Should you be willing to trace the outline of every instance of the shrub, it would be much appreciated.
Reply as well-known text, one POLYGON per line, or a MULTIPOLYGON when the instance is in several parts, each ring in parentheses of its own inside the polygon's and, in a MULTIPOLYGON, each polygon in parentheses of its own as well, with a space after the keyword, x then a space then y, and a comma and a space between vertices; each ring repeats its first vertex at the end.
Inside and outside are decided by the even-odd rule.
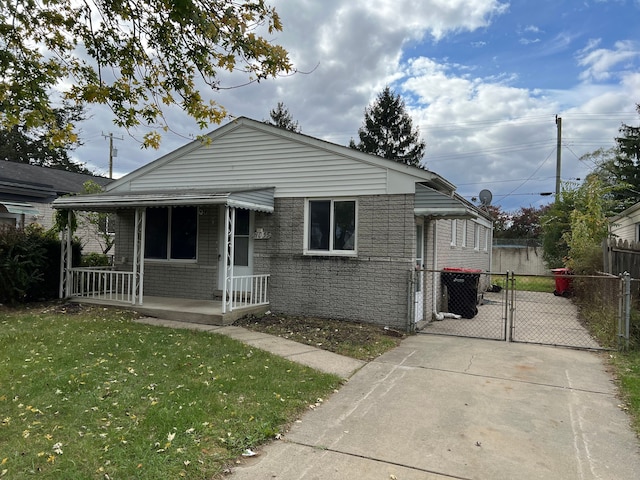
POLYGON ((45 251, 38 236, 26 230, 11 228, 5 228, 0 233, 0 303, 15 303, 26 299, 29 289, 43 279, 42 265, 45 258, 45 251))
POLYGON ((93 252, 82 256, 81 266, 86 267, 95 267, 110 266, 111 264, 109 256, 93 252))
MULTIPOLYGON (((0 303, 12 304, 21 302, 52 299, 58 297, 60 272, 60 243, 54 232, 44 230, 40 225, 31 225, 23 229, 8 228, 0 230, 0 303)), ((72 248, 74 258, 79 258, 80 246, 79 242, 74 242, 72 248)))

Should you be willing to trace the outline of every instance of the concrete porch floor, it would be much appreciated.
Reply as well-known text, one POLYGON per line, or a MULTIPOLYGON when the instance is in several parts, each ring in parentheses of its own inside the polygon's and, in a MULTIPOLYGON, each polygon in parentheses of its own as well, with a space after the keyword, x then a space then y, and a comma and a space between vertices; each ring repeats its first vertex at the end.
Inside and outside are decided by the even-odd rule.
POLYGON ((168 320, 211 325, 230 325, 238 319, 250 314, 260 314, 269 310, 269 305, 263 305, 240 308, 235 309, 231 312, 222 313, 222 301, 202 300, 167 297, 143 296, 143 305, 133 305, 129 303, 98 297, 71 297, 70 301, 78 303, 115 306, 129 310, 133 310, 147 316, 168 320))

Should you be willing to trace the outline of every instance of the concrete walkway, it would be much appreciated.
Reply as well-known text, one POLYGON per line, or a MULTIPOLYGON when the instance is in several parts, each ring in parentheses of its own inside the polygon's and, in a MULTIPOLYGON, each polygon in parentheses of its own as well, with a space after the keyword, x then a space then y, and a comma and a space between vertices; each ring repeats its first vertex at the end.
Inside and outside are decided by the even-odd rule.
POLYGON ((336 354, 310 346, 279 337, 253 331, 235 326, 219 326, 160 319, 149 317, 144 317, 135 321, 142 323, 173 328, 184 328, 201 331, 206 331, 225 335, 252 346, 272 353, 323 372, 334 374, 346 379, 350 377, 358 370, 364 366, 365 362, 336 354))
POLYGON ((340 390, 318 408, 304 415, 283 438, 259 450, 259 454, 234 469, 232 479, 324 480, 343 479, 417 480, 422 479, 595 479, 636 480, 640 471, 640 447, 627 415, 620 409, 615 387, 599 354, 568 349, 443 336, 416 335, 403 340, 400 346, 364 366, 352 360, 326 353, 321 358, 314 348, 232 327, 213 327, 198 325, 192 328, 214 330, 309 365, 315 363, 350 380, 340 390))

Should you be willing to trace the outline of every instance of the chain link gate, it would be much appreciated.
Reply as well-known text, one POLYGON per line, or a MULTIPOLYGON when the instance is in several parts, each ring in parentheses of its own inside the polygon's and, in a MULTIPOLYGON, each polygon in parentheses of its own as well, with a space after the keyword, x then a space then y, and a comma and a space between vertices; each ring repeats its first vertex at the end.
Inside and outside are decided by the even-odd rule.
POLYGON ((507 337, 508 300, 507 274, 494 274, 473 270, 458 269, 440 270, 417 269, 412 277, 412 292, 419 285, 423 286, 423 292, 414 296, 414 318, 421 318, 415 325, 417 331, 423 333, 500 340, 505 341, 507 337))
POLYGON ((625 286, 630 282, 628 278, 608 276, 582 276, 566 275, 562 272, 549 276, 519 275, 512 273, 497 274, 465 269, 444 270, 440 271, 418 269, 412 276, 413 305, 412 318, 421 320, 413 323, 416 331, 423 333, 500 340, 505 341, 590 349, 613 348, 620 345, 620 340, 629 339, 629 333, 625 331, 624 310, 625 286), (591 331, 598 335, 597 341, 589 331, 586 324, 591 324, 591 331), (417 284, 421 289, 419 296, 415 290, 417 284))

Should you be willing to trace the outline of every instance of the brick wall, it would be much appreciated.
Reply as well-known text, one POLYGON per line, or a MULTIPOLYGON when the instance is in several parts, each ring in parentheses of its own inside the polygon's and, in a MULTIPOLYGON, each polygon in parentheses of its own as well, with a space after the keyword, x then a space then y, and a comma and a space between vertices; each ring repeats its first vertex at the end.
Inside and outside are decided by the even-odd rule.
MULTIPOLYGON (((304 256, 304 198, 276 198, 274 214, 256 212, 254 226, 272 235, 267 239, 254 241, 254 274, 270 273, 269 296, 272 310, 282 313, 363 321, 405 330, 407 322, 407 289, 410 271, 413 267, 415 228, 413 195, 358 196, 357 257, 304 256)), ((197 263, 145 261, 144 294, 201 299, 212 298, 218 287, 219 228, 223 228, 217 208, 205 208, 199 217, 198 258, 197 263)), ((116 264, 119 269, 130 270, 133 256, 134 210, 119 211, 117 227, 116 264)))
POLYGON ((296 198, 276 199, 275 211, 273 215, 256 218, 256 225, 273 234, 269 240, 256 243, 256 273, 267 272, 271 274, 269 296, 272 310, 283 313, 362 321, 404 329, 407 321, 407 281, 413 262, 413 241, 415 234, 412 195, 358 197, 358 257, 303 256, 304 199, 296 198))

